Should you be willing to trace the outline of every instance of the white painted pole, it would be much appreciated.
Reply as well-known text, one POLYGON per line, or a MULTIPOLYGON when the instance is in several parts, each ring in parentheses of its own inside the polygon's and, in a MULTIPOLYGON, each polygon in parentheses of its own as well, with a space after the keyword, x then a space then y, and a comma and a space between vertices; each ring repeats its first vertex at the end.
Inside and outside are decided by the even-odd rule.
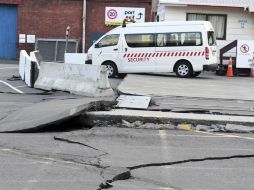
POLYGON ((83 25, 82 40, 82 53, 85 53, 85 49, 86 39, 86 35, 85 37, 86 33, 86 0, 84 0, 83 3, 83 25))

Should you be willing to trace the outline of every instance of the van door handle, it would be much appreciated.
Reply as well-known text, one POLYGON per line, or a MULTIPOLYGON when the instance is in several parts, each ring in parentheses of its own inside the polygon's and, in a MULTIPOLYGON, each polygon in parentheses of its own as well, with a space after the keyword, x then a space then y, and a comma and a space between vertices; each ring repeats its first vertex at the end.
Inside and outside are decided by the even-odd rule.
POLYGON ((127 52, 127 48, 125 48, 125 52, 127 52))
POLYGON ((112 50, 116 51, 119 50, 117 49, 119 48, 116 48, 112 50))

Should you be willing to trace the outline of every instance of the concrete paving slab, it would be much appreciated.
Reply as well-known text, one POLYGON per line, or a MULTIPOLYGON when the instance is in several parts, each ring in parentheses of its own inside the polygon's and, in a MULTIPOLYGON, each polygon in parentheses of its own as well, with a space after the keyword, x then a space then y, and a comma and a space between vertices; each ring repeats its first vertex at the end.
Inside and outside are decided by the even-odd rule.
POLYGON ((120 95, 117 99, 118 105, 117 103, 116 107, 124 108, 147 109, 149 105, 151 98, 152 97, 144 96, 132 96, 120 95))
POLYGON ((108 97, 106 98, 87 98, 73 99, 57 100, 43 101, 17 110, 11 113, 5 117, 0 120, 0 132, 8 132, 23 131, 39 129, 53 123, 76 116, 86 109, 88 109, 92 102, 101 101, 103 100, 108 101, 113 101, 114 97, 108 97))
POLYGON ((176 77, 175 75, 169 74, 162 75, 156 74, 144 75, 128 74, 127 76, 119 86, 118 89, 121 92, 125 94, 141 95, 162 96, 176 96, 195 97, 210 98, 231 99, 250 100, 254 100, 254 78, 248 77, 227 77, 217 76, 213 73, 204 73, 199 76, 201 77, 193 78, 189 78, 185 79, 176 77))

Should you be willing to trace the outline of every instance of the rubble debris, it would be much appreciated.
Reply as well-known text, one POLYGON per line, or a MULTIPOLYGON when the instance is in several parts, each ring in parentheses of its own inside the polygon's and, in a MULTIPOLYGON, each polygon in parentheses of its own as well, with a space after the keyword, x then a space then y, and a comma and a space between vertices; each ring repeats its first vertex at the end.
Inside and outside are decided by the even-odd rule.
POLYGON ((216 132, 220 132, 237 133, 254 133, 254 127, 249 126, 239 125, 227 123, 226 125, 210 125, 212 126, 204 125, 198 125, 195 127, 196 131, 201 131, 216 132))
POLYGON ((169 123, 162 124, 154 123, 145 123, 140 121, 136 121, 132 123, 125 120, 122 120, 121 126, 124 127, 131 128, 148 129, 172 129, 176 128, 175 126, 169 123))
POLYGON ((246 133, 254 133, 254 127, 241 125, 231 124, 227 124, 225 127, 225 131, 231 132, 246 133))

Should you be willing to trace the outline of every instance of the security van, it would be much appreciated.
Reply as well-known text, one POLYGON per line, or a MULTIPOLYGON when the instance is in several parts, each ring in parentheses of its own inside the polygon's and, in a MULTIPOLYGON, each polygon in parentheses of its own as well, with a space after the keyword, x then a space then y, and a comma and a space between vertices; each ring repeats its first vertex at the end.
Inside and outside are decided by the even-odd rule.
POLYGON ((118 27, 108 32, 99 39, 89 48, 86 63, 97 65, 106 65, 109 77, 113 77, 117 75, 128 73, 175 72, 177 76, 185 78, 198 76, 205 67, 217 63, 216 46, 216 41, 213 27, 211 23, 207 21, 179 21, 177 22, 159 22, 133 23, 118 27))

